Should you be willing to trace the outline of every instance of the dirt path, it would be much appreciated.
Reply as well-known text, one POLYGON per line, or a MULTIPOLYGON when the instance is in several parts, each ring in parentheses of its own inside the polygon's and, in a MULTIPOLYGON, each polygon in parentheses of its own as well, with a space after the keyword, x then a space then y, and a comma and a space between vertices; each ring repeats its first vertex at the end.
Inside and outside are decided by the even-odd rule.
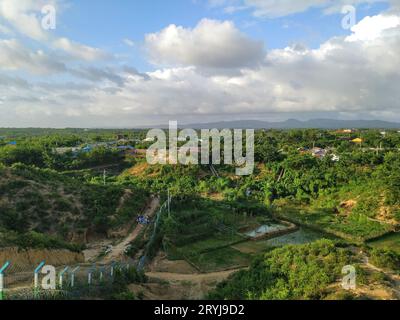
POLYGON ((128 200, 132 197, 133 193, 132 190, 128 189, 126 189, 125 188, 124 193, 120 199, 118 206, 116 210, 116 213, 118 213, 122 208, 127 201, 128 200))
MULTIPOLYGON (((138 224, 135 228, 125 239, 116 245, 112 247, 112 250, 103 258, 102 262, 106 263, 110 263, 111 261, 118 260, 123 256, 126 249, 133 240, 138 236, 145 226, 138 224)), ((155 215, 160 204, 160 198, 153 198, 151 202, 146 209, 143 214, 151 218, 155 215)))
POLYGON ((374 271, 383 273, 388 279, 392 282, 393 286, 392 288, 398 299, 400 299, 400 276, 396 274, 383 269, 376 266, 370 263, 368 258, 364 256, 363 261, 365 266, 369 269, 374 271))
POLYGON ((114 240, 109 239, 107 240, 101 241, 97 241, 94 243, 90 243, 87 248, 83 252, 85 258, 85 262, 91 263, 96 261, 100 255, 101 254, 103 253, 108 246, 112 245, 113 241, 114 240))
POLYGON ((197 273, 193 274, 182 273, 162 272, 147 272, 146 275, 149 279, 149 282, 142 287, 145 297, 145 299, 152 300, 195 300, 202 299, 221 282, 227 279, 230 275, 242 269, 237 269, 233 270, 200 274, 197 273))
POLYGON ((190 282, 209 281, 221 281, 226 279, 232 274, 245 268, 241 268, 239 269, 235 269, 226 271, 206 273, 202 274, 184 274, 180 273, 158 272, 147 272, 146 274, 149 278, 158 279, 169 281, 186 281, 190 282))

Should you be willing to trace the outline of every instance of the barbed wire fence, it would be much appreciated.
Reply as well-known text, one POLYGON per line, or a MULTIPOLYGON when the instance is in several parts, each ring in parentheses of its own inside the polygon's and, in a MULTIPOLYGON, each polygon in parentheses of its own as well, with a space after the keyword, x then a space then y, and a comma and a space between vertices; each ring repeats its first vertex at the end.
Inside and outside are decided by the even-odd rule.
POLYGON ((118 262, 114 261, 109 264, 95 264, 83 263, 66 266, 59 262, 55 268, 55 275, 53 280, 55 287, 50 290, 43 290, 42 285, 43 278, 47 275, 42 273, 43 269, 46 265, 46 261, 34 261, 32 265, 13 263, 13 261, 0 261, 0 300, 11 300, 78 299, 87 296, 94 296, 97 294, 105 294, 112 291, 115 284, 116 275, 129 272, 142 273, 146 265, 153 257, 160 230, 161 217, 163 213, 170 212, 170 207, 172 198, 168 195, 167 199, 160 207, 154 220, 152 233, 144 249, 143 254, 137 263, 130 259, 118 262))
POLYGON ((142 255, 137 263, 128 258, 118 262, 114 261, 109 264, 95 264, 83 263, 66 266, 59 261, 55 266, 46 266, 46 261, 32 261, 32 265, 10 261, 0 261, 0 300, 4 300, 65 299, 75 299, 87 296, 94 296, 96 292, 101 293, 112 292, 116 279, 116 275, 123 273, 135 272, 135 274, 143 273, 144 268, 154 255, 154 251, 160 230, 161 217, 164 212, 170 212, 171 198, 168 191, 168 198, 160 207, 154 220, 153 229, 145 247, 142 255), (42 270, 48 267, 51 267, 53 272, 51 288, 43 289, 43 282, 47 276, 46 270, 42 270))
POLYGON ((116 281, 121 274, 137 271, 136 267, 130 263, 117 262, 113 262, 107 265, 84 264, 80 264, 68 267, 62 266, 55 267, 55 274, 48 280, 45 279, 50 273, 41 273, 46 266, 45 260, 41 262, 34 268, 28 268, 8 261, 0 266, 0 300, 15 300, 70 299, 76 299, 87 296, 95 296, 98 294, 106 294, 112 292, 116 281), (50 289, 43 289, 43 283, 45 280, 53 287, 50 289))

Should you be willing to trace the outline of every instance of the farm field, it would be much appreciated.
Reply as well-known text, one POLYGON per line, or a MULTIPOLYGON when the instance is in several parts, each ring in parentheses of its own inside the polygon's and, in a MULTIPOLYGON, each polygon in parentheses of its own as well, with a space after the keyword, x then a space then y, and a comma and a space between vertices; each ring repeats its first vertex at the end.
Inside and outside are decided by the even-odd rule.
POLYGON ((363 242, 373 238, 385 235, 393 230, 393 226, 389 224, 385 224, 375 220, 370 219, 366 216, 355 213, 349 216, 343 216, 336 213, 330 209, 312 208, 300 208, 286 207, 280 208, 277 214, 281 217, 297 223, 324 231, 351 241, 359 242, 363 242))

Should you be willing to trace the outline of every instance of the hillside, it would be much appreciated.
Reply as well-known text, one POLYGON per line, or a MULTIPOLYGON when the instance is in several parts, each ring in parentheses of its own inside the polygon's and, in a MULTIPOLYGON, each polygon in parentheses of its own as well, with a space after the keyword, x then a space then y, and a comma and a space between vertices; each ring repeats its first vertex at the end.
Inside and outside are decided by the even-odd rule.
POLYGON ((122 135, 119 131, 94 133, 88 132, 78 136, 62 131, 59 136, 21 137, 16 139, 16 145, 7 145, 13 138, 4 139, 4 146, 0 148, 0 244, 5 259, 16 251, 21 252, 20 261, 27 264, 54 252, 60 264, 67 265, 82 262, 99 264, 128 259, 142 265, 143 272, 151 274, 150 282, 132 287, 134 296, 144 293, 143 298, 172 296, 201 298, 230 275, 230 271, 250 268, 250 274, 240 272, 211 293, 211 298, 293 299, 366 298, 391 299, 397 279, 394 270, 398 270, 400 207, 400 159, 399 155, 400 135, 397 131, 359 130, 348 132, 333 130, 259 130, 255 136, 255 167, 251 176, 235 176, 235 166, 226 164, 204 165, 149 165, 144 158, 143 132, 133 132, 122 135), (343 264, 356 264, 362 280, 364 268, 367 273, 366 284, 351 296, 340 290, 339 278, 343 264), (117 143, 123 145, 132 145, 136 152, 117 151, 116 167, 107 157, 115 152, 106 143, 124 135, 117 143), (59 154, 53 151, 56 147, 81 146, 86 144, 101 145, 89 152, 59 154), (289 267, 280 274, 271 269, 266 271, 259 257, 268 258, 268 266, 280 268, 279 256, 285 257, 289 267), (136 225, 135 220, 139 213, 147 216, 150 223, 136 225), (314 272, 316 265, 323 267, 309 285, 306 281, 314 272), (376 272, 375 268, 389 269, 386 282, 386 273, 376 272), (299 262, 308 259, 313 265, 309 267, 299 262), (351 141, 362 136, 362 145, 351 141), (314 149, 323 151, 324 157, 314 153, 314 149), (167 195, 173 198, 167 206, 167 195), (256 286, 260 279, 264 287, 256 286), (364 261, 368 256, 372 265, 364 261), (297 277, 301 282, 292 282, 297 277), (292 271, 291 266, 300 267, 292 271), (252 278, 251 273, 260 277, 252 278))
POLYGON ((378 256, 378 262, 385 259, 389 262, 380 267, 369 263, 365 263, 365 256, 359 252, 346 248, 327 240, 321 240, 313 243, 299 246, 292 245, 272 250, 257 258, 248 270, 243 270, 230 276, 228 280, 222 282, 209 294, 209 298, 219 300, 241 300, 245 299, 276 300, 321 300, 384 299, 398 299, 398 292, 394 279, 398 279, 389 270, 397 270, 400 261, 398 257, 394 257, 388 252, 371 250, 368 254, 371 261, 375 264, 378 256), (339 281, 342 277, 342 268, 345 264, 354 266, 357 273, 356 290, 343 290, 339 281))
POLYGON ((79 178, 74 178, 46 169, 40 169, 18 164, 9 168, 5 167, 0 167, 0 210, 2 214, 0 218, 0 246, 8 246, 12 244, 30 247, 41 246, 46 248, 51 247, 71 247, 70 243, 63 245, 63 241, 75 244, 85 244, 93 238, 107 236, 108 232, 119 227, 132 219, 145 204, 149 195, 145 192, 113 184, 106 186, 91 184, 79 178))

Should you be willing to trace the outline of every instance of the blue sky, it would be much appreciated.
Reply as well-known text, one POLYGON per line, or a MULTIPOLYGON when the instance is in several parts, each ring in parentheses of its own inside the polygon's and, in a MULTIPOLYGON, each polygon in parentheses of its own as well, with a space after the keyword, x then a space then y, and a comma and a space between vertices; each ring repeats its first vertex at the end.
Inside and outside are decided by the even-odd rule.
MULTIPOLYGON (((154 69, 147 61, 142 52, 141 47, 145 34, 159 31, 169 25, 174 24, 190 28, 195 27, 200 20, 204 18, 233 21, 240 30, 255 39, 263 40, 267 48, 283 48, 294 43, 301 43, 312 48, 317 48, 320 44, 334 36, 350 34, 350 30, 344 30, 341 26, 342 13, 325 15, 320 9, 310 9, 303 13, 272 19, 264 18, 260 19, 252 16, 251 9, 244 10, 233 13, 226 13, 218 7, 211 7, 206 0, 191 1, 187 0, 156 0, 148 1, 132 0, 97 1, 95 6, 93 0, 71 0, 61 19, 59 29, 60 34, 74 39, 80 42, 96 46, 115 53, 128 55, 130 62, 135 64, 142 72, 154 69), (121 39, 129 39, 135 42, 136 46, 132 48, 125 46, 121 39)), ((365 16, 374 15, 388 8, 388 4, 384 2, 379 2, 372 4, 364 4, 359 6, 357 12, 358 19, 362 20, 365 16)))
POLYGON ((400 50, 400 0, 394 0, 171 0, 113 0, 23 0, 0 0, 0 126, 117 127, 164 123, 171 119, 189 123, 243 119, 284 120, 290 118, 306 119, 321 118, 400 120, 399 112, 400 50), (42 22, 44 14, 40 11, 49 3, 56 11, 56 30, 43 29, 42 22), (342 21, 345 15, 340 12, 345 5, 351 5, 357 16, 350 30, 342 28, 342 21))

